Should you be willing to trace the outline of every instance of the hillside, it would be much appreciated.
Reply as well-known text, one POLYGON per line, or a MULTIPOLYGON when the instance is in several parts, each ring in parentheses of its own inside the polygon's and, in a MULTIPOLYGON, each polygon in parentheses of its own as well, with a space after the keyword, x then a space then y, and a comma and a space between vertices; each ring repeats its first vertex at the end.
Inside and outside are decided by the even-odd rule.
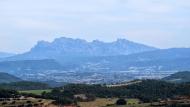
POLYGON ((139 53, 130 55, 127 57, 134 61, 143 61, 158 60, 167 60, 171 59, 190 58, 190 48, 171 48, 167 49, 162 49, 151 51, 139 53))
POLYGON ((62 67, 61 65, 54 60, 52 59, 47 59, 43 60, 26 60, 12 61, 8 61, 0 62, 0 70, 3 71, 12 73, 16 73, 20 74, 18 73, 28 72, 28 73, 41 70, 46 70, 61 69, 62 67))
POLYGON ((173 82, 178 82, 176 83, 183 82, 190 82, 190 71, 185 71, 181 72, 178 72, 167 77, 166 77, 162 79, 168 81, 173 82))
POLYGON ((7 73, 4 73, 0 72, 0 83, 7 83, 14 82, 23 81, 19 78, 14 76, 7 73))
POLYGON ((16 75, 24 80, 35 81, 51 81, 71 83, 112 83, 132 80, 137 79, 149 78, 150 79, 154 78, 159 79, 170 75, 178 71, 190 70, 189 64, 190 62, 190 48, 173 48, 171 49, 163 49, 127 55, 107 56, 62 56, 56 57, 56 55, 54 59, 29 60, 5 61, 0 62, 0 71, 4 71, 16 75))
POLYGON ((0 58, 4 58, 14 56, 15 54, 3 52, 0 52, 0 58))
POLYGON ((6 72, 14 75, 19 77, 20 78, 24 80, 34 81, 38 81, 38 80, 42 81, 46 81, 46 79, 51 79, 49 76, 48 78, 45 76, 49 73, 55 73, 56 71, 60 71, 62 70, 62 66, 54 60, 48 59, 44 60, 28 60, 10 61, 0 62, 0 71, 6 72), (40 79, 37 75, 40 75, 41 77, 40 79))
POLYGON ((19 90, 36 90, 49 89, 50 88, 47 84, 38 82, 23 81, 21 81, 17 82, 5 83, 0 84, 0 88, 6 89, 19 90))
POLYGON ((189 88, 190 90, 189 84, 177 84, 169 83, 164 81, 154 80, 142 80, 142 82, 125 86, 112 87, 108 87, 103 85, 98 85, 74 84, 69 84, 64 86, 64 92, 62 91, 55 90, 49 93, 47 97, 54 98, 56 97, 54 96, 60 97, 64 97, 67 95, 67 97, 71 97, 73 95, 78 95, 82 93, 83 94, 87 95, 91 95, 91 97, 104 98, 137 98, 144 102, 148 102, 157 101, 160 99, 164 99, 171 98, 175 96, 181 96, 189 94, 189 88), (57 93, 55 95, 55 91, 59 93, 57 93), (65 94, 65 91, 66 92, 68 93, 65 94), (49 96, 52 94, 53 96, 49 96))

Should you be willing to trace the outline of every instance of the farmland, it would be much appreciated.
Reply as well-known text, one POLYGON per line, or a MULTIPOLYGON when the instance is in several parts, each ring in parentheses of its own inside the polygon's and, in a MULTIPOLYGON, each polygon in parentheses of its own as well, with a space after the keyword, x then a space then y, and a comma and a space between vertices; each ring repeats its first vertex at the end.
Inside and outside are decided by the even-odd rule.
POLYGON ((51 89, 47 89, 45 90, 31 90, 21 91, 18 92, 22 93, 31 93, 36 95, 40 95, 44 92, 51 92, 51 89))

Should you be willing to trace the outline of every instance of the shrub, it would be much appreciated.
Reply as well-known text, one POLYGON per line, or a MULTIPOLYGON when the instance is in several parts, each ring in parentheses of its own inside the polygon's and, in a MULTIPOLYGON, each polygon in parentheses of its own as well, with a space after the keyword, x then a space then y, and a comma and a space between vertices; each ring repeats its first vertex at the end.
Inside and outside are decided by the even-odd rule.
POLYGON ((33 105, 32 104, 28 104, 28 105, 25 106, 27 107, 33 107, 33 105))
POLYGON ((42 102, 42 100, 38 100, 38 102, 42 102))
POLYGON ((31 103, 31 101, 27 101, 26 103, 31 103))
POLYGON ((18 107, 24 107, 23 103, 22 105, 18 105, 18 107))
POLYGON ((34 104, 34 107, 39 107, 39 104, 34 104))
POLYGON ((17 101, 12 101, 11 104, 15 104, 16 102, 17 101))
POLYGON ((7 103, 8 102, 3 102, 2 105, 6 105, 7 103))
POLYGON ((68 98, 58 98, 52 103, 58 105, 72 104, 73 102, 73 100, 68 98))
POLYGON ((116 105, 126 105, 127 103, 125 99, 118 99, 116 103, 116 105))

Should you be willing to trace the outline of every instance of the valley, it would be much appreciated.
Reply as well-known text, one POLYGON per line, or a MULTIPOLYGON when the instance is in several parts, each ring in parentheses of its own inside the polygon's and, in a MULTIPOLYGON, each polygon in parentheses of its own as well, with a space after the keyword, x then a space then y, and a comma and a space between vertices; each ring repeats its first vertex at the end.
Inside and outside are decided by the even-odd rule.
POLYGON ((121 71, 103 72, 87 72, 69 71, 58 71, 54 70, 52 71, 45 71, 38 73, 24 73, 20 75, 17 75, 21 78, 25 80, 36 81, 52 81, 70 83, 77 83, 96 84, 101 84, 105 83, 109 84, 113 83, 130 81, 136 79, 160 79, 164 77, 168 76, 178 71, 162 71, 158 72, 150 71, 129 71, 121 71))
POLYGON ((29 51, 24 53, 0 59, 0 72, 8 73, 27 81, 42 81, 40 82, 52 81, 60 83, 76 83, 99 84, 105 83, 108 84, 129 81, 136 79, 160 79, 166 77, 179 71, 186 71, 190 70, 190 65, 189 67, 190 59, 189 55, 190 53, 190 48, 178 48, 160 49, 145 45, 137 43, 124 39, 119 39, 113 42, 108 42, 96 41, 88 42, 84 40, 80 39, 75 39, 62 37, 56 39, 52 42, 40 41, 29 51))

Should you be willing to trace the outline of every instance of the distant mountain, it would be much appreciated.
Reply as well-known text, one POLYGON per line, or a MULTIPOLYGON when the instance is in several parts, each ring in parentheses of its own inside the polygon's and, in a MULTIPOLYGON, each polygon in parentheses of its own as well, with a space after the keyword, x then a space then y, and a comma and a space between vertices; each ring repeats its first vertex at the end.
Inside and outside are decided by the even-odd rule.
POLYGON ((162 78, 174 73, 180 71, 190 70, 190 48, 180 48, 162 49, 158 49, 148 46, 136 43, 123 39, 119 39, 114 42, 107 43, 96 40, 97 41, 88 42, 84 40, 79 39, 63 38, 59 38, 51 42, 40 41, 37 45, 32 48, 29 52, 11 57, 7 58, 1 59, 0 66, 0 71, 6 72, 15 75, 25 80, 44 81, 52 81, 64 83, 72 82, 89 83, 95 83, 120 82, 124 80, 140 79, 145 78, 162 78))
POLYGON ((139 53, 130 55, 128 57, 133 60, 140 61, 156 60, 166 60, 170 59, 185 58, 190 58, 190 48, 171 48, 167 49, 160 49, 152 51, 139 53))
POLYGON ((0 52, 0 58, 4 58, 14 56, 15 54, 10 53, 0 52))
MULTIPOLYGON (((128 55, 108 56, 88 57, 69 57, 65 58, 65 57, 57 59, 55 59, 63 65, 68 65, 66 66, 72 68, 81 66, 81 69, 86 67, 86 69, 96 68, 105 68, 107 69, 102 69, 102 71, 124 71, 134 69, 141 71, 142 71, 142 69, 151 71, 149 70, 158 71, 170 71, 189 70, 190 68, 189 63, 190 65, 190 48, 173 48, 169 49, 163 49, 146 52, 143 52, 135 54, 128 55)), ((101 70, 99 69, 96 71, 101 70)))
POLYGON ((190 71, 184 71, 182 72, 178 72, 171 75, 167 77, 163 78, 163 80, 170 81, 171 82, 175 82, 179 83, 184 82, 190 82, 190 71))
POLYGON ((0 83, 9 83, 14 82, 23 81, 19 78, 14 76, 7 73, 0 72, 0 83))
POLYGON ((174 48, 170 49, 165 49, 139 53, 127 55, 107 56, 67 56, 57 57, 53 59, 32 60, 28 60, 6 61, 0 62, 0 70, 8 73, 16 75, 21 78, 25 80, 34 81, 53 81, 67 83, 71 82, 88 83, 99 83, 120 82, 126 80, 140 79, 147 78, 162 78, 174 73, 180 71, 190 70, 190 48, 174 48))
POLYGON ((18 55, 8 59, 16 59, 14 60, 21 59, 44 59, 48 58, 48 59, 52 58, 72 56, 109 56, 122 55, 126 55, 143 52, 148 51, 156 50, 156 48, 133 42, 129 41, 125 39, 118 39, 117 41, 111 42, 108 43, 96 40, 92 41, 93 42, 88 42, 84 40, 80 39, 76 39, 61 37, 63 38, 58 38, 53 41, 54 42, 39 41, 36 46, 35 46, 28 52, 24 54, 18 55))
POLYGON ((97 83, 108 82, 116 82, 126 80, 138 79, 147 78, 162 78, 174 73, 178 71, 190 70, 190 48, 173 48, 171 49, 160 49, 147 52, 143 52, 134 54, 127 55, 101 56, 60 56, 53 59, 26 60, 4 61, 0 62, 0 71, 1 71, 16 75, 21 78, 25 80, 36 81, 47 81, 66 82, 64 83, 73 82, 97 83))

